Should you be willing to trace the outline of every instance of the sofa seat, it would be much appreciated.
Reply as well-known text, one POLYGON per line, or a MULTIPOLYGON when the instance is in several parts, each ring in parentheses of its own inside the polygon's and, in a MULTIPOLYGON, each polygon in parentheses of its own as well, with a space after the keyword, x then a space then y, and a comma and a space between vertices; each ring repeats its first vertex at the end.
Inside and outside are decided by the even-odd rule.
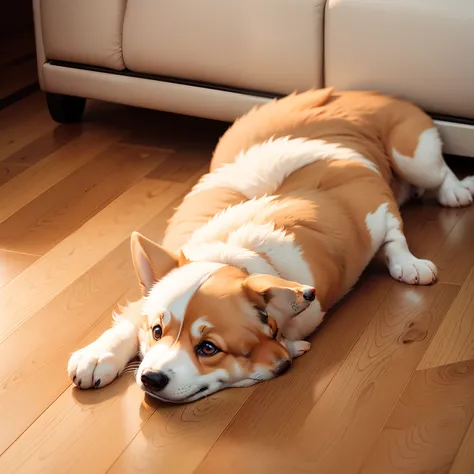
POLYGON ((170 77, 268 93, 285 94, 297 90, 302 91, 312 87, 322 87, 323 25, 325 0, 242 0, 234 1, 212 0, 128 0, 123 31, 123 56, 126 67, 133 72, 170 77))
POLYGON ((474 118, 474 60, 472 49, 474 42, 474 5, 472 0, 328 0, 326 8, 325 33, 325 83, 341 90, 350 89, 373 89, 396 94, 409 99, 431 113, 463 118, 474 118))

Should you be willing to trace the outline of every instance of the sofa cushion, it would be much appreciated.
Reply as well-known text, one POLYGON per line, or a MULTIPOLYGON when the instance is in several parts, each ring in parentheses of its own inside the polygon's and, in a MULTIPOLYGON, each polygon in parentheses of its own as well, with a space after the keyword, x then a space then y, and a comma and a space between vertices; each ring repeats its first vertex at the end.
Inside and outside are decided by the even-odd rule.
POLYGON ((52 59, 105 67, 120 70, 125 68, 122 57, 122 41, 123 19, 125 10, 126 0, 42 0, 40 4, 43 30, 43 39, 46 57, 52 59))
POLYGON ((474 1, 468 0, 328 0, 326 13, 325 44, 325 81, 327 85, 333 85, 338 89, 377 89, 384 92, 395 93, 411 100, 430 112, 454 116, 474 118, 474 63, 471 46, 474 42, 474 1))
POLYGON ((128 0, 124 28, 123 47, 124 61, 128 69, 137 72, 168 76, 212 83, 239 88, 283 94, 322 85, 323 12, 325 0, 240 0, 236 1, 210 0, 128 0))

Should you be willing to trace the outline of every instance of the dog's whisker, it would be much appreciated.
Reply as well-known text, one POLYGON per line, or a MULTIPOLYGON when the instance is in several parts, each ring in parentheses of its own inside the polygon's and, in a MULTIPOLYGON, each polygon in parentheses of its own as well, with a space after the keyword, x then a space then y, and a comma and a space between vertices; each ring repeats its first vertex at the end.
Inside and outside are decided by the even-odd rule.
POLYGON ((124 370, 122 371, 123 375, 125 373, 136 375, 137 372, 139 367, 139 363, 138 365, 128 366, 126 366, 124 370))

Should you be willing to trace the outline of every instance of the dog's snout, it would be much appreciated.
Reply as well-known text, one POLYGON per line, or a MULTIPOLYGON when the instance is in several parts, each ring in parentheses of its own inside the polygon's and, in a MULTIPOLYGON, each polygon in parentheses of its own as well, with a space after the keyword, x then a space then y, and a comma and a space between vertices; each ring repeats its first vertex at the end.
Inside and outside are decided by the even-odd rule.
POLYGON ((168 384, 170 380, 168 376, 162 371, 157 371, 147 370, 142 373, 141 377, 141 381, 146 388, 155 391, 159 391, 164 389, 168 384))
POLYGON ((316 291, 314 288, 310 287, 307 287, 303 289, 303 298, 307 301, 314 301, 316 296, 316 291))

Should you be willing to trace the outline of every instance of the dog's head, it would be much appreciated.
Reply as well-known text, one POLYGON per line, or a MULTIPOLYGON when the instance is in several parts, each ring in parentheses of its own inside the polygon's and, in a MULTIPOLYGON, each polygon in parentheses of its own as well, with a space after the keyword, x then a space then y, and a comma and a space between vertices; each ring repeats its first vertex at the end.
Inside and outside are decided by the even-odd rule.
POLYGON ((290 343, 281 336, 278 325, 307 308, 316 295, 313 288, 266 275, 248 275, 240 269, 218 263, 182 261, 156 244, 135 233, 132 237, 132 253, 134 265, 144 294, 143 305, 143 322, 139 337, 142 360, 137 375, 137 382, 144 391, 161 400, 180 403, 193 401, 227 387, 243 387, 276 377, 289 368, 292 358, 307 351, 310 345, 303 341, 290 343))

